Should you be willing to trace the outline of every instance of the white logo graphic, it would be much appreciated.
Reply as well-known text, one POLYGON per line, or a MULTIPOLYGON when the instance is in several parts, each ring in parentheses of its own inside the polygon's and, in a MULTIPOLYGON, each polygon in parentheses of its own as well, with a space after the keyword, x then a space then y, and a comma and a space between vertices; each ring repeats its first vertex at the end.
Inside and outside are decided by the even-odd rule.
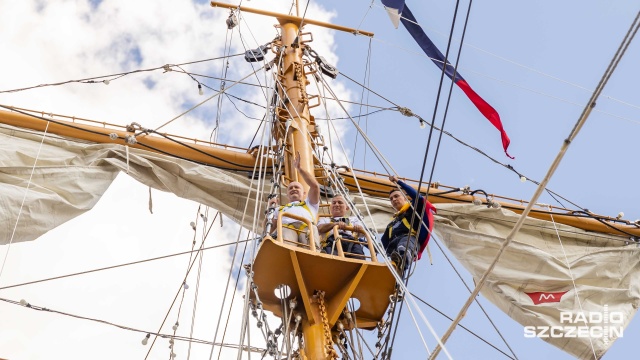
MULTIPOLYGON (((601 339, 606 344, 619 337, 623 337, 624 315, 622 312, 610 312, 606 304, 602 312, 585 312, 581 311, 577 312, 566 311, 560 312, 560 325, 548 326, 524 326, 524 337, 531 338, 535 337, 544 338, 596 338, 601 339)), ((552 294, 549 295, 541 294, 540 299, 546 299, 553 298, 552 294)))
POLYGON ((549 294, 541 293, 539 299, 539 301, 553 299, 555 300, 555 298, 554 294, 549 294))

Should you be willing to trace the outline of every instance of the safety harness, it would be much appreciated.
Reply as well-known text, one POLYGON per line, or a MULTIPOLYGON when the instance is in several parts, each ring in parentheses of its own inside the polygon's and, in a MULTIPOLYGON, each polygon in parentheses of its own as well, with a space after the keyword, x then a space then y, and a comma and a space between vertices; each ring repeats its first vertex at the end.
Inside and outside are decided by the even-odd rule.
MULTIPOLYGON (((316 224, 316 220, 311 210, 305 201, 295 201, 297 202, 292 202, 285 205, 279 206, 279 211, 283 211, 284 209, 296 207, 301 207, 305 209, 309 213, 312 220, 312 224, 316 224)), ((283 223, 282 226, 296 231, 300 233, 306 230, 304 229, 307 228, 307 222, 297 221, 293 223, 283 223), (295 224, 300 224, 296 228, 295 224)))
POLYGON ((410 203, 406 202, 399 211, 395 213, 393 218, 387 228, 388 233, 387 235, 390 240, 394 238, 393 234, 393 230, 400 221, 406 229, 401 229, 400 234, 396 233, 396 236, 407 234, 411 236, 416 236, 416 230, 411 227, 408 217, 412 214, 406 211, 410 208, 410 203))
MULTIPOLYGON (((329 230, 323 237, 321 241, 321 248, 325 248, 327 246, 331 246, 334 240, 333 237, 333 230, 329 230)), ((345 223, 347 226, 351 225, 349 218, 348 217, 332 218, 330 219, 330 223, 336 223, 341 221, 345 223)), ((355 240, 355 237, 343 231, 339 231, 340 236, 349 240, 355 240)))

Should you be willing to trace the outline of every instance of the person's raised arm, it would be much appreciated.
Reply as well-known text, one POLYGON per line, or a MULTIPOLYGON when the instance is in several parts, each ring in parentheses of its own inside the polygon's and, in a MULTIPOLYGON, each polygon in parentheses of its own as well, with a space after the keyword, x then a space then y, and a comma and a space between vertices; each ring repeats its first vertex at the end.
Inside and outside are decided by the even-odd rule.
POLYGON ((389 175, 389 180, 395 184, 399 185, 402 190, 407 194, 407 196, 414 200, 418 194, 416 190, 412 187, 407 184, 403 181, 398 179, 399 178, 395 175, 389 175))
POLYGON ((300 155, 298 151, 295 158, 293 165, 299 172, 305 183, 309 186, 308 197, 311 203, 315 205, 320 203, 320 187, 314 175, 305 170, 300 167, 300 155))

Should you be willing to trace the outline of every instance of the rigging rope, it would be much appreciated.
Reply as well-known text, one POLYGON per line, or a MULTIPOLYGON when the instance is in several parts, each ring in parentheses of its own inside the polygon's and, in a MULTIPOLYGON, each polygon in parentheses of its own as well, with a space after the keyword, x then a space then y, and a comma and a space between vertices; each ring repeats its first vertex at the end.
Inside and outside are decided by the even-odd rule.
MULTIPOLYGON (((364 101, 365 91, 370 84, 371 76, 371 39, 369 39, 369 43, 367 57, 365 67, 365 72, 364 76, 363 83, 367 84, 367 87, 362 87, 360 102, 364 101)), ((358 133, 356 133, 353 152, 352 163, 355 163, 355 159, 357 147, 358 133)), ((368 147, 364 146, 363 161, 363 168, 366 168, 366 151, 368 147)), ((362 114, 362 104, 359 109, 358 122, 359 126, 362 114)), ((368 132, 368 115, 365 118, 365 131, 368 132)), ((370 94, 368 91, 365 96, 367 97, 366 101, 368 104, 370 94)))
MULTIPOLYGON (((198 298, 200 287, 201 274, 201 270, 204 254, 205 253, 201 253, 199 260, 195 291, 194 292, 194 299, 192 307, 192 314, 190 328, 190 333, 189 337, 193 337, 193 333, 195 324, 195 318, 197 307, 198 298)), ((199 207, 196 215, 196 219, 194 229, 194 235, 192 243, 192 250, 195 246, 196 242, 196 234, 197 224, 199 220, 200 207, 199 207)), ((191 351, 191 342, 189 342, 187 354, 187 359, 190 359, 191 351)), ((205 238, 204 236, 205 232, 204 230, 202 233, 202 242, 204 242, 205 238)), ((209 207, 207 205, 205 213, 208 214, 209 207)), ((206 229, 206 220, 203 224, 203 229, 206 229)), ((206 215, 203 219, 204 220, 208 218, 206 215)), ((222 215, 219 216, 222 218, 222 215)))
MULTIPOLYGON (((126 266, 139 264, 151 261, 159 260, 182 255, 191 254, 191 253, 214 249, 226 246, 235 245, 237 242, 231 242, 222 244, 205 247, 197 250, 187 251, 152 258, 121 264, 105 267, 58 276, 37 280, 0 287, 0 290, 19 287, 48 281, 61 279, 100 271, 113 269, 126 266)), ((255 238, 253 239, 246 240, 242 242, 254 241, 258 239, 255 238)))
MULTIPOLYGON (((468 328, 461 324, 459 324, 460 327, 478 339, 482 341, 504 355, 508 358, 515 360, 517 360, 517 358, 507 343, 507 347, 511 350, 514 357, 511 356, 500 349, 468 328)), ((453 319, 424 300, 418 296, 412 293, 413 296, 421 302, 429 307, 444 317, 453 322, 453 319)), ((480 305, 479 303, 478 301, 478 305, 480 305)))
MULTIPOLYGON (((217 141, 218 132, 215 131, 219 128, 220 122, 220 118, 222 111, 222 97, 218 97, 218 100, 216 110, 215 125, 211 132, 210 137, 210 142, 213 137, 217 141)), ((225 54, 231 51, 231 42, 233 38, 233 27, 228 26, 225 39, 225 43, 223 53, 225 54)), ((221 71, 221 78, 226 78, 229 67, 229 60, 228 59, 223 63, 223 67, 221 71)), ((225 90, 225 82, 223 79, 220 83, 219 91, 221 92, 225 90)))
MULTIPOLYGON (((456 1, 444 58, 443 64, 448 64, 448 58, 451 47, 451 43, 458 13, 459 1, 456 1)), ((432 116, 432 123, 435 123, 436 116, 438 111, 438 107, 446 73, 446 66, 442 66, 440 78, 432 116)), ((434 129, 431 127, 429 133, 422 164, 418 186, 418 191, 421 187, 431 144, 434 129)), ((444 114, 442 120, 441 129, 445 129, 447 111, 450 101, 454 83, 455 83, 455 74, 457 74, 457 65, 459 61, 460 51, 458 51, 458 57, 454 71, 454 77, 451 81, 444 114)), ((442 132, 440 132, 436 147, 428 183, 432 182, 442 138, 442 132)), ((404 302, 400 304, 400 310, 398 314, 398 320, 393 331, 393 336, 390 345, 391 350, 394 344, 401 313, 403 308, 404 302)), ((428 190, 424 199, 425 203, 420 216, 420 222, 423 223, 424 215, 428 211, 426 202, 429 194, 428 190)), ((416 214, 415 210, 412 214, 409 228, 412 229, 416 219, 416 214)), ((417 209, 420 198, 419 193, 413 201, 413 209, 417 209)), ((472 1, 470 1, 464 28, 463 33, 463 37, 466 30, 466 26, 470 12, 470 9, 472 1)), ((415 238, 418 239, 424 225, 420 224, 415 238)), ((406 281, 408 285, 409 276, 406 281)), ((426 225, 427 230, 430 226, 426 225)))
POLYGON ((43 84, 21 88, 6 90, 1 90, 0 93, 10 93, 23 91, 43 87, 57 86, 72 83, 102 83, 106 81, 106 83, 130 74, 153 71, 163 69, 165 72, 172 71, 171 67, 176 66, 187 65, 205 62, 244 55, 242 53, 231 55, 201 60, 194 61, 172 65, 168 64, 152 68, 144 69, 140 69, 132 71, 87 78, 76 80, 70 80, 54 83, 43 84), (97 79, 106 79, 110 79, 102 81, 94 81, 97 79))
MULTIPOLYGON (((531 67, 506 58, 466 42, 464 45, 485 53, 496 58, 520 67, 537 74, 574 87, 581 90, 588 91, 592 91, 591 89, 549 74, 531 67)), ((519 88, 578 106, 582 105, 577 103, 528 88, 496 78, 469 68, 461 68, 467 73, 474 73, 485 78, 500 82, 511 86, 519 88)), ((416 51, 399 46, 395 43, 388 42, 376 36, 375 40, 388 46, 395 47, 407 53, 411 53, 422 57, 426 57, 433 61, 443 63, 438 59, 434 59, 427 56, 422 52, 416 51)), ((604 94, 601 96, 624 105, 639 109, 640 106, 629 103, 604 94)), ((598 110, 595 111, 622 119, 640 123, 640 122, 598 110)), ((379 4, 375 4, 376 7, 382 10, 386 13, 386 9, 379 4)), ((429 29, 439 35, 444 37, 445 35, 437 31, 437 29, 429 29)), ((401 16, 405 21, 415 22, 401 16)), ((459 42, 463 43, 464 35, 459 42)))
MULTIPOLYGON (((579 296, 578 291, 573 274, 570 263, 563 244, 562 240, 558 231, 556 223, 552 214, 551 218, 556 234, 559 243, 564 256, 566 265, 568 269, 573 288, 575 293, 575 297, 579 306, 581 314, 584 314, 584 310, 579 296)), ((594 358, 594 360, 598 359, 594 346, 592 337, 588 336, 589 342, 594 358)), ((584 320, 586 327, 589 324, 584 320)))
MULTIPOLYGON (((224 307, 226 300, 233 268, 234 267, 230 267, 224 294, 223 297, 223 301, 218 318, 218 325, 214 334, 213 343, 217 339, 220 323, 222 316, 222 311, 224 307)), ((249 202, 253 191, 253 187, 255 183, 254 177, 252 177, 250 183, 248 192, 246 195, 246 199, 242 216, 240 223, 243 224, 247 213, 249 202)), ((242 234, 242 227, 239 227, 238 235, 236 241, 236 245, 232 258, 232 265, 236 258, 238 246, 240 242, 240 237, 242 234)), ((256 184, 256 208, 254 208, 254 212, 256 211, 258 200, 262 190, 256 184)), ((215 346, 212 346, 209 358, 211 360, 214 352, 215 346)), ((258 164, 257 161, 254 165, 253 173, 255 174, 258 164)), ((247 303, 248 299, 245 297, 245 312, 247 308, 247 303)), ((242 335, 239 344, 243 344, 243 339, 242 335)), ((247 235, 248 237, 251 232, 248 232, 247 235)))
MULTIPOLYGON (((185 275, 183 279, 165 316, 157 332, 160 333, 164 325, 170 314, 170 312, 174 305, 177 299, 180 294, 181 290, 183 290, 183 284, 185 283, 188 276, 198 256, 202 250, 204 246, 204 241, 207 238, 212 226, 215 221, 215 216, 211 224, 211 225, 207 231, 207 233, 202 242, 199 250, 192 262, 191 262, 185 275)), ((155 344, 158 337, 154 335, 154 338, 145 357, 145 360, 147 359, 155 344)), ((190 254, 193 252, 189 252, 190 254)))
MULTIPOLYGON (((500 332, 497 328, 495 328, 495 323, 494 325, 490 318, 489 317, 489 321, 492 323, 497 332, 503 340, 507 346, 512 352, 513 354, 513 351, 506 341, 505 342, 504 338, 500 332)), ((479 304, 482 310, 482 311, 486 314, 484 315, 488 317, 488 315, 481 305, 479 304)), ((363 86, 363 88, 365 87, 367 86, 363 86)), ((344 148, 343 146, 343 150, 344 152, 344 148)), ((453 266, 452 263, 451 265, 453 266)), ((337 130, 336 131, 337 133, 337 130)), ((339 137, 338 138, 339 140, 339 137)), ((357 179, 356 180, 357 182, 357 179)), ((456 271, 457 273, 457 270, 456 271)), ((465 285, 466 287, 466 284, 465 285)), ((469 290, 470 292, 470 289, 469 290)), ((514 355, 515 357, 515 354, 514 355)))
MULTIPOLYGON (((487 269, 479 280, 472 294, 462 308, 456 319, 449 328, 442 338, 442 342, 446 342, 457 324, 465 314, 467 309, 484 284, 506 248, 511 242, 518 231, 524 222, 533 205, 537 200, 559 165, 570 144, 575 138, 590 114, 591 110, 596 105, 596 101, 625 52, 640 26, 640 11, 638 13, 614 56, 578 120, 565 141, 562 146, 543 180, 512 230, 507 236, 504 242, 498 251, 494 260, 487 269)), ((438 347, 432 356, 433 359, 437 356, 438 347)))
MULTIPOLYGON (((392 274, 396 279, 397 282, 407 294, 408 291, 402 282, 386 255, 384 250, 378 242, 374 242, 374 244, 384 259, 387 266, 390 270, 392 274)), ((382 163, 382 159, 384 159, 386 164, 391 167, 389 163, 374 145, 353 119, 349 117, 354 126, 361 134, 370 146, 374 149, 374 153, 384 167, 384 163, 382 163)), ((429 330, 437 341, 440 341, 431 325, 422 312, 413 298, 409 295, 408 297, 414 307, 420 316, 422 320, 427 326, 429 330)), ((329 92, 334 98, 334 99, 346 114, 349 115, 344 106, 338 99, 336 95, 326 82, 322 76, 320 80, 329 91, 329 92)), ((426 343, 422 337, 421 330, 417 329, 426 348, 426 343)), ((408 308, 413 317, 413 312, 409 306, 408 308)), ((450 357, 451 357, 447 350, 445 349, 445 353, 450 357)), ((365 208, 369 211, 367 206, 365 201, 365 208)), ((359 185, 356 179, 356 183, 359 189, 359 185)), ((390 169, 395 173, 393 168, 390 169)), ((356 178, 354 173, 354 180, 356 178)))
POLYGON ((1 279, 3 272, 14 238, 20 219, 29 190, 35 170, 36 165, 38 161, 43 144, 46 137, 50 122, 48 121, 41 139, 34 161, 25 190, 21 203, 12 232, 2 264, 0 268, 0 279, 1 279))
MULTIPOLYGON (((486 158, 499 165, 515 173, 520 179, 525 178, 525 180, 533 183, 539 186, 539 182, 517 171, 512 165, 503 163, 492 157, 476 147, 472 146, 457 138, 449 132, 443 130, 422 118, 418 114, 411 113, 411 115, 419 119, 420 121, 441 132, 453 139, 462 145, 467 147, 475 151, 486 158)), ((566 201, 576 208, 584 209, 583 207, 553 191, 553 190, 546 188, 545 191, 549 193, 561 206, 567 208, 555 197, 558 197, 566 201)), ((614 226, 606 222, 598 220, 607 226, 620 232, 628 235, 633 236, 614 226)), ((362 87, 366 86, 341 73, 344 76, 356 84, 362 87)), ((588 216, 597 219, 599 219, 592 214, 588 214, 588 216)), ((402 107, 398 107, 397 111, 401 112, 402 107)), ((370 91, 379 96, 375 91, 370 91)), ((390 100, 384 99, 393 104, 390 100)), ((343 118, 334 118, 338 120, 343 118)))
MULTIPOLYGON (((465 71, 467 74, 472 73, 487 79, 511 86, 512 87, 524 90, 569 104, 576 106, 581 106, 581 104, 553 95, 514 83, 501 79, 467 68, 459 68, 465 71)), ((422 52, 414 51, 397 45, 397 44, 385 41, 376 37, 372 39, 389 47, 394 47, 407 53, 413 54, 421 57, 425 57, 432 61, 442 63, 439 59, 430 58, 422 52)), ((601 110, 594 110, 597 112, 609 116, 640 124, 640 121, 614 114, 601 110)), ((608 96, 603 96, 621 104, 635 108, 640 110, 640 106, 636 105, 608 96)), ((581 85, 576 87, 582 89, 581 85)), ((550 74, 549 77, 553 78, 550 74)), ((559 80, 565 82, 567 81, 559 80)))
MULTIPOLYGON (((265 68, 265 66, 263 66, 248 75, 239 80, 235 82, 225 89, 220 89, 220 91, 204 100, 187 110, 173 118, 169 120, 155 129, 153 130, 156 131, 169 124, 177 119, 181 117, 205 103, 211 100, 224 93, 231 88, 238 84, 239 82, 244 80, 253 75, 259 71, 265 68)), ((137 133, 136 136, 140 135, 142 133, 137 133)))
MULTIPOLYGON (((16 301, 3 298, 0 298, 1 301, 11 304, 25 307, 32 310, 47 312, 93 322, 95 322, 142 334, 149 334, 163 338, 173 338, 180 341, 187 341, 200 344, 211 345, 213 344, 208 341, 195 338, 177 336, 173 337, 173 336, 161 333, 156 333, 131 327, 110 322, 104 320, 77 315, 30 304, 25 301, 16 301)), ((244 350, 255 352, 262 352, 262 349, 258 348, 244 347, 240 347, 244 350)), ((215 345, 235 348, 238 346, 236 345, 220 343, 215 345)))

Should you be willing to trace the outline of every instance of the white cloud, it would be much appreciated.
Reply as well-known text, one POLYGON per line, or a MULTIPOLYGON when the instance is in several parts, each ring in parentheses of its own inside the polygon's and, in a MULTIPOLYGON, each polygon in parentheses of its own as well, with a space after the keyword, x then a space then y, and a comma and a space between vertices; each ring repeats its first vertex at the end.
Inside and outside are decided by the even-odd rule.
MULTIPOLYGON (((0 31, 3 35, 3 67, 0 71, 3 90, 118 73, 221 56, 227 30, 224 22, 229 12, 209 7, 209 3, 195 4, 186 0, 161 3, 154 1, 103 1, 95 8, 89 1, 63 0, 49 2, 0 0, 0 31)), ((93 210, 51 231, 36 241, 1 247, 0 257, 10 250, 0 281, 0 287, 190 250, 194 232, 188 224, 196 218, 197 204, 153 190, 153 215, 148 210, 148 189, 121 174, 93 210)), ((9 289, 0 290, 0 297, 16 300, 25 299, 35 305, 149 331, 157 331, 185 275, 189 254, 166 259, 9 289)), ((205 89, 205 96, 199 96, 195 82, 185 74, 156 70, 110 80, 110 84, 68 84, 12 93, 0 93, 0 104, 9 105, 121 124, 136 122, 151 128, 164 123, 214 93, 205 89)), ((139 344, 144 335, 97 323, 0 303, 0 357, 15 359, 103 359, 144 357, 149 347, 139 344)), ((222 303, 223 290, 230 267, 231 246, 205 251, 193 337, 212 342, 222 303)), ((216 100, 162 129, 168 132, 208 139, 215 116, 216 100)), ((247 14, 242 32, 249 46, 255 47, 275 38, 274 20, 247 14)), ((224 118, 225 137, 233 143, 247 145, 259 122, 237 115, 233 118, 224 118)), ((197 273, 197 262, 190 275, 180 318, 179 335, 189 336, 197 273)), ((206 245, 227 243, 237 239, 238 227, 226 220, 225 227, 214 226, 206 245)), ((237 342, 240 326, 242 295, 237 292, 225 343, 237 342)), ((338 63, 331 31, 313 29, 328 38, 328 42, 313 41, 314 48, 332 63, 338 63)), ((203 64, 183 66, 185 70, 218 76, 224 63, 219 60, 203 64)), ((230 67, 228 78, 238 79, 252 71, 243 60, 230 67)), ((264 104, 262 92, 239 87, 231 92, 264 104)), ((151 356, 168 356, 168 339, 160 339, 151 356)), ((207 358, 210 346, 192 345, 193 358, 207 358)), ((334 15, 311 4, 315 19, 327 21, 334 15)), ((177 316, 176 304, 161 332, 170 333, 177 316)), ((179 357, 186 357, 188 344, 178 342, 175 347, 179 357)), ((236 33, 231 53, 245 52, 236 33)), ((263 109, 247 105, 250 115, 261 119, 263 109)), ((220 82, 198 78, 204 83, 217 88, 220 82)), ((221 320, 224 327, 229 312, 227 304, 221 320)), ((345 88, 338 86, 340 96, 349 97, 345 88)), ((199 245, 202 230, 199 226, 196 241, 199 245)), ((235 109, 225 100, 224 110, 235 109)), ((254 334, 251 345, 261 343, 254 334)), ((225 350, 224 354, 235 354, 235 350, 225 350)))

